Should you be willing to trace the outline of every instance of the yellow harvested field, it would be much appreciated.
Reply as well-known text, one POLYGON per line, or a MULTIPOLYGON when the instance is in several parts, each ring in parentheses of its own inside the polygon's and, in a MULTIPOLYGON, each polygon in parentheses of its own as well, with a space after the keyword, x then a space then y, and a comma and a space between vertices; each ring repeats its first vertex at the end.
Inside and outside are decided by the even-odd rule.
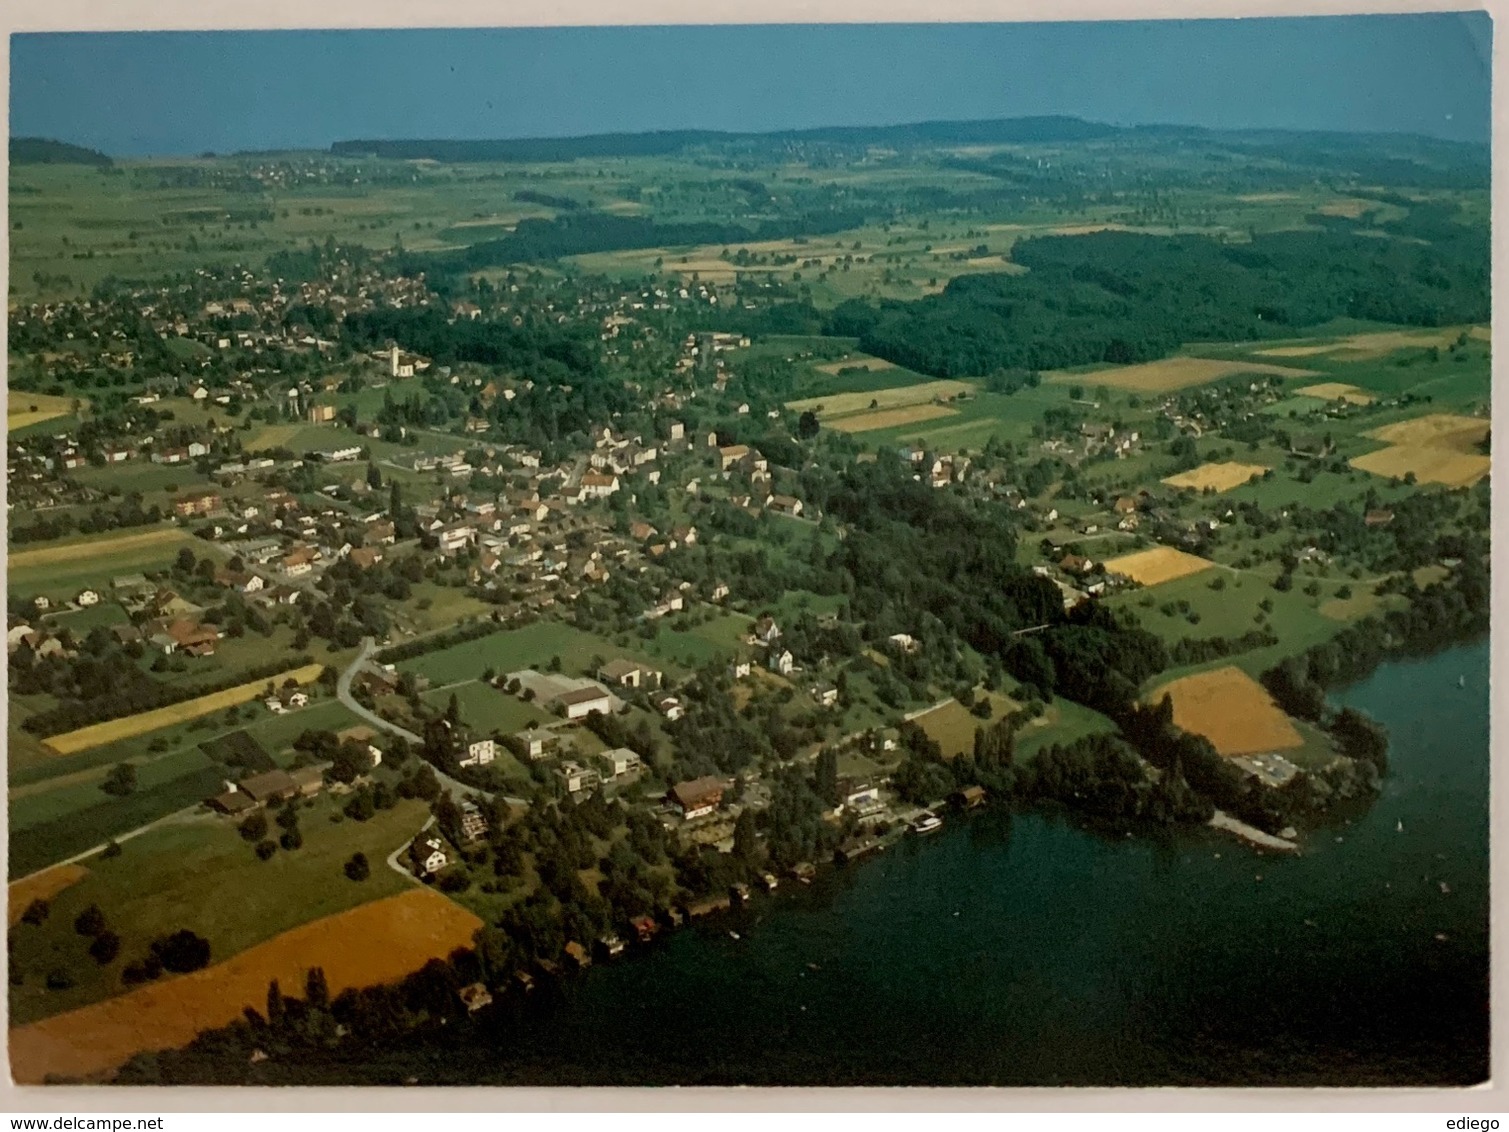
POLYGON ((49 901, 59 893, 77 883, 88 874, 88 870, 77 864, 66 864, 52 867, 10 884, 8 895, 8 925, 15 926, 30 904, 35 900, 49 901))
POLYGON ((1463 328, 1456 327, 1426 331, 1390 331, 1361 333, 1318 342, 1314 341, 1275 346, 1256 351, 1258 355, 1272 357, 1306 357, 1327 354, 1336 354, 1340 360, 1350 361, 1375 359, 1405 348, 1427 348, 1433 346, 1444 349, 1456 340, 1463 328))
POLYGON ((1295 390, 1296 395, 1315 397, 1328 401, 1342 400, 1352 404, 1362 405, 1371 404, 1377 398, 1355 386, 1338 382, 1324 382, 1295 390))
POLYGON ((1470 454, 1489 433, 1491 421, 1481 418, 1454 414, 1435 413, 1377 428, 1365 434, 1370 437, 1393 444, 1435 447, 1470 454))
MULTIPOLYGON (((11 431, 44 421, 68 415, 73 411, 74 398, 38 393, 15 391, 7 395, 7 430, 11 431)), ((88 405, 87 400, 80 400, 81 405, 88 405)))
POLYGON ((830 374, 836 374, 847 369, 863 369, 870 372, 877 372, 896 368, 895 364, 884 359, 867 356, 858 356, 828 363, 814 367, 819 372, 830 374))
POLYGON ((1261 684, 1234 665, 1182 678, 1160 687, 1148 699, 1157 704, 1166 694, 1173 700, 1173 723, 1183 730, 1206 737, 1222 756, 1233 757, 1291 749, 1304 745, 1303 737, 1261 684))
POLYGON ((1132 553, 1106 561, 1104 565, 1107 571, 1124 575, 1145 586, 1153 586, 1197 573, 1214 566, 1210 561, 1173 548, 1160 546, 1132 553))
POLYGON ((132 992, 10 1031, 11 1071, 18 1084, 42 1084, 50 1077, 102 1080, 139 1052, 186 1046, 200 1031, 223 1026, 241 1017, 245 1006, 263 1009, 271 980, 298 993, 310 968, 322 967, 332 996, 348 988, 389 983, 460 947, 469 946, 481 920, 433 890, 418 888, 295 928, 206 969, 150 984, 132 992))
POLYGON ((959 395, 972 393, 975 387, 971 383, 957 380, 936 380, 903 387, 808 398, 785 403, 787 408, 796 412, 813 411, 826 422, 830 419, 852 413, 870 412, 951 399, 959 395))
POLYGON ((316 663, 287 671, 266 679, 246 683, 224 690, 150 711, 85 727, 45 739, 42 744, 57 755, 68 755, 176 724, 253 700, 262 695, 269 682, 281 687, 290 678, 303 685, 316 681, 325 668, 316 663))
POLYGON ((848 415, 828 422, 828 427, 840 432, 853 433, 895 428, 957 414, 957 410, 943 405, 926 404, 848 415))
POLYGON ((193 536, 182 530, 171 527, 158 527, 151 530, 121 535, 112 538, 70 542, 11 552, 8 556, 8 568, 12 570, 74 562, 86 558, 108 559, 116 555, 145 548, 178 543, 189 545, 196 542, 193 536))
POLYGON ((1488 435, 1491 425, 1486 419, 1452 414, 1430 414, 1417 418, 1381 427, 1365 434, 1392 446, 1351 459, 1351 467, 1389 478, 1401 478, 1411 472, 1419 482, 1440 484, 1452 488, 1471 486, 1488 474, 1491 466, 1490 456, 1476 451, 1477 445, 1488 435))
POLYGON ((1190 488, 1200 491, 1211 488, 1221 493, 1248 483, 1255 474, 1259 476, 1270 470, 1264 466, 1235 462, 1205 463, 1187 472, 1164 478, 1161 482, 1177 488, 1190 488))
POLYGON ((1288 192, 1265 192, 1240 195, 1235 199, 1245 203, 1258 203, 1282 201, 1295 199, 1296 194, 1288 192))
POLYGON ((1397 445, 1354 458, 1348 462, 1352 467, 1387 478, 1401 478, 1412 472, 1418 482, 1438 484, 1452 488, 1469 487, 1488 475, 1491 464, 1487 455, 1466 455, 1442 448, 1410 445, 1397 445))
POLYGON ((1044 376, 1053 384, 1073 384, 1093 387, 1102 385, 1137 392, 1167 392, 1207 383, 1240 374, 1256 374, 1286 377, 1311 377, 1320 375, 1312 371, 1255 362, 1196 358, 1179 356, 1141 364, 1087 372, 1054 371, 1044 376))

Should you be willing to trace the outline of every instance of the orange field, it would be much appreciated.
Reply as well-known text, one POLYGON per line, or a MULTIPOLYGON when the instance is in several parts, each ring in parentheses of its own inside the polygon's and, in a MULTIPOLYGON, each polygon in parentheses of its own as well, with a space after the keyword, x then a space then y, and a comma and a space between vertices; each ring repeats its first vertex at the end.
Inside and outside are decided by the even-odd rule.
POLYGON ((1234 462, 1204 464, 1189 471, 1165 478, 1160 482, 1178 488, 1191 488, 1201 492, 1208 487, 1220 492, 1224 492, 1247 483, 1256 475, 1261 475, 1270 469, 1264 466, 1234 462))
POLYGON ((31 903, 38 899, 49 901, 60 892, 79 882, 89 871, 80 865, 58 865, 10 884, 8 896, 8 924, 14 926, 31 903))
POLYGON ((1149 393, 1168 392, 1214 381, 1239 374, 1256 374, 1286 377, 1303 377, 1320 376, 1313 371, 1255 362, 1208 359, 1181 356, 1140 364, 1087 372, 1056 371, 1044 376, 1051 382, 1057 384, 1075 384, 1093 388, 1101 385, 1124 390, 1149 393))
POLYGON ((243 1006, 262 1008, 271 979, 292 992, 301 994, 308 968, 323 967, 331 992, 393 981, 460 947, 469 946, 481 920, 432 890, 418 888, 298 927, 209 968, 150 984, 126 994, 10 1031, 12 1077, 20 1084, 41 1084, 49 1077, 100 1080, 140 1052, 184 1046, 203 1030, 223 1026, 242 1016, 243 1006))
POLYGON ((1491 464, 1490 457, 1475 448, 1489 432, 1491 422, 1480 418, 1450 414, 1429 414, 1424 416, 1375 429, 1365 435, 1387 442, 1392 446, 1351 459, 1351 466, 1380 476, 1401 478, 1412 471, 1418 481, 1453 487, 1470 486, 1488 474, 1491 464))
POLYGON ((1324 382, 1295 390, 1296 395, 1315 397, 1328 401, 1343 400, 1349 403, 1361 405, 1371 404, 1376 398, 1355 386, 1338 382, 1324 382))
POLYGON ((1159 546, 1125 555, 1107 561, 1103 564, 1108 572, 1124 575, 1145 586, 1152 586, 1200 572, 1215 565, 1210 561, 1172 548, 1159 546))
POLYGON ((927 404, 868 412, 841 417, 828 422, 828 427, 841 432, 853 433, 900 427, 920 422, 958 414, 957 410, 943 405, 927 404))
POLYGON ((1173 722, 1182 729, 1208 738, 1220 755, 1232 757, 1301 747, 1304 742, 1303 737, 1261 684, 1236 667, 1229 666, 1176 680, 1156 690, 1148 699, 1157 703, 1167 694, 1173 701, 1173 722))

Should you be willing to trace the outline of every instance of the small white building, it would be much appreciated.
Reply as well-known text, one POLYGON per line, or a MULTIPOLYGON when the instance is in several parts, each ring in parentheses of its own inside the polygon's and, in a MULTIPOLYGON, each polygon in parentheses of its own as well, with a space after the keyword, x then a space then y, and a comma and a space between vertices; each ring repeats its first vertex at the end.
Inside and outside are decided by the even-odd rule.
POLYGON ((627 748, 620 747, 607 750, 596 756, 602 766, 606 778, 615 779, 637 772, 642 768, 642 761, 637 753, 627 748))
POLYGON ((484 765, 491 763, 496 757, 496 747, 495 740, 490 738, 473 741, 468 743, 465 755, 458 760, 458 766, 465 767, 484 765))

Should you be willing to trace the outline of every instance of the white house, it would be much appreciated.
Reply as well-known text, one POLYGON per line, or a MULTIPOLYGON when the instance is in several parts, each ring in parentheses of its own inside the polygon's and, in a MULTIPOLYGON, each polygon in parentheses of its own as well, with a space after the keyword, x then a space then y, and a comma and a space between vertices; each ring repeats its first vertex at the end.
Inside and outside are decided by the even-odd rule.
POLYGON ((491 738, 487 738, 468 743, 465 756, 458 760, 458 766, 465 767, 481 765, 485 765, 494 761, 496 754, 496 748, 495 741, 491 738))
POLYGON ((410 857, 422 875, 431 875, 445 868, 449 861, 443 839, 434 831, 425 831, 418 835, 410 845, 410 857))
POLYGON ((555 703, 562 708, 567 719, 573 720, 580 719, 593 712, 608 714, 611 710, 611 697, 606 690, 596 685, 588 686, 565 693, 556 698, 555 703))
POLYGON ((77 605, 84 607, 97 605, 101 599, 99 594, 95 591, 90 589, 86 589, 78 594, 75 600, 77 605))
POLYGON ((620 747, 605 751, 597 756, 606 777, 615 779, 641 770, 642 762, 637 753, 627 748, 620 747))
POLYGON ((772 651, 769 658, 769 668, 783 676, 789 676, 795 668, 793 654, 788 650, 772 651))

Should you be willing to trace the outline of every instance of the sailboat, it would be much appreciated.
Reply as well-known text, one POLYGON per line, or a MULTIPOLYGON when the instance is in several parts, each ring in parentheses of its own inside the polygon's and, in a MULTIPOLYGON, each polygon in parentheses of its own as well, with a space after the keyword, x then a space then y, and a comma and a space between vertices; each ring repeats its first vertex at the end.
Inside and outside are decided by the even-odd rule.
POLYGON ((1396 824, 1396 832, 1402 833, 1404 828, 1401 819, 1396 824))

